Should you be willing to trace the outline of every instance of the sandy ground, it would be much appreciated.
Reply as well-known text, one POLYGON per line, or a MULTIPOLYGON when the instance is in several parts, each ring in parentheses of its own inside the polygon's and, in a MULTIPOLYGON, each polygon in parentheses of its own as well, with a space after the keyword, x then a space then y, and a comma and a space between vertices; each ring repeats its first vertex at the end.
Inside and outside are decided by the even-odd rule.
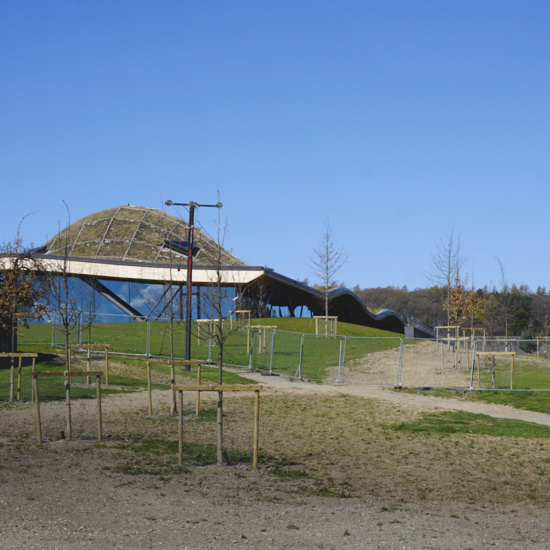
MULTIPOLYGON (((255 471, 247 464, 192 466, 182 473, 174 456, 168 466, 168 473, 131 475, 115 467, 129 452, 112 448, 113 443, 150 435, 151 426, 144 421, 148 400, 145 392, 107 396, 103 400, 105 446, 98 446, 95 440, 95 400, 73 401, 73 423, 78 436, 69 442, 55 436, 64 425, 65 412, 64 403, 46 403, 40 408, 48 441, 40 446, 35 443, 35 416, 33 404, 0 407, 0 549, 176 548, 309 549, 355 548, 430 549, 506 548, 543 549, 550 547, 550 525, 547 500, 512 497, 503 500, 475 494, 475 489, 465 497, 460 496, 460 479, 475 474, 460 471, 452 489, 446 493, 439 472, 404 466, 408 457, 415 455, 414 438, 406 441, 410 449, 401 453, 393 466, 401 472, 397 478, 384 460, 392 453, 392 441, 377 455, 369 454, 366 462, 357 461, 363 485, 349 498, 309 493, 301 480, 280 481, 265 465, 255 471), (421 484, 437 496, 415 497, 421 484), (431 479, 419 479, 420 470, 431 479)), ((338 386, 313 384, 249 372, 248 376, 264 385, 261 399, 272 404, 290 399, 314 406, 324 400, 344 395, 359 399, 381 415, 416 415, 420 412, 444 409, 458 409, 550 425, 550 416, 505 407, 438 398, 433 396, 390 391, 378 387, 354 385, 338 386)), ((308 435, 297 431, 300 422, 286 422, 281 411, 281 421, 261 432, 264 439, 280 437, 307 439, 308 435)), ((345 442, 336 435, 321 446, 335 458, 329 474, 336 476, 339 460, 345 462, 345 442)), ((541 462, 550 458, 548 440, 526 443, 526 452, 540 454, 541 462)), ((166 410, 169 403, 169 392, 155 391, 155 408, 166 410)), ((305 469, 316 458, 299 455, 305 469)), ((526 464, 524 476, 534 476, 526 464)), ((155 429, 164 429, 160 416, 155 429)), ((292 444, 285 450, 286 456, 292 455, 292 444)), ((269 441, 274 454, 277 441, 269 441)))

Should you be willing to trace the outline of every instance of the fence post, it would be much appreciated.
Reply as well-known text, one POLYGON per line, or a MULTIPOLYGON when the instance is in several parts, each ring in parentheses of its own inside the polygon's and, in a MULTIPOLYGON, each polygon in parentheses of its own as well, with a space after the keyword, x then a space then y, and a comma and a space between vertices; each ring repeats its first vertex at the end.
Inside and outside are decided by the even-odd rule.
POLYGON ((276 333, 276 329, 273 329, 272 334, 271 350, 270 359, 270 374, 272 374, 273 357, 274 353, 274 348, 276 333))
POLYGON ((470 390, 473 390, 473 380, 475 368, 477 349, 477 341, 474 340, 474 344, 472 354, 472 364, 471 368, 470 385, 470 390))
POLYGON ((402 387, 401 383, 402 367, 403 354, 404 344, 404 339, 400 337, 400 348, 398 362, 397 375, 396 384, 396 388, 400 388, 402 387))
POLYGON ((297 376, 300 380, 302 377, 302 373, 303 353, 304 349, 305 335, 301 334, 300 346, 299 361, 298 372, 298 376, 297 376))
POLYGON ((249 369, 252 370, 253 357, 254 341, 254 336, 255 332, 254 328, 249 329, 251 333, 250 342, 250 347, 249 354, 250 352, 249 361, 249 369))
POLYGON ((339 362, 338 370, 337 383, 341 384, 343 381, 343 359, 342 361, 343 355, 343 345, 342 345, 345 340, 346 337, 340 339, 339 362))

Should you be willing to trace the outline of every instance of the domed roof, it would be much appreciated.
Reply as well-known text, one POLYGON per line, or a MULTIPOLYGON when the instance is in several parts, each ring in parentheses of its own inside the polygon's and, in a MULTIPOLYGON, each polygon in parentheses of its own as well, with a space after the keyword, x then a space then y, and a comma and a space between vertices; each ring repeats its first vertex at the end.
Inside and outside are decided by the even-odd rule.
MULTIPOLYGON (((39 251, 47 255, 120 261, 168 264, 179 263, 187 257, 188 224, 174 216, 153 208, 129 205, 116 207, 96 212, 72 224, 54 237, 39 251)), ((195 264, 202 265, 218 265, 218 259, 225 265, 246 265, 195 227, 194 232, 194 246, 202 249, 196 257, 195 264)))

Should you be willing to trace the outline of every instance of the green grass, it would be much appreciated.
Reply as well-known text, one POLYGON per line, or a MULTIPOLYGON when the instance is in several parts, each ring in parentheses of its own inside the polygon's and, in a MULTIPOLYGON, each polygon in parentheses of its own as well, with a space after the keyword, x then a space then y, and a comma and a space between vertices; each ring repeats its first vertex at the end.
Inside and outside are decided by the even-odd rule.
MULTIPOLYGON (((349 361, 371 353, 399 347, 401 335, 377 329, 342 322, 338 323, 338 337, 315 336, 315 320, 308 318, 274 318, 262 320, 262 326, 277 326, 274 348, 273 370, 280 373, 295 376, 301 363, 301 377, 312 379, 334 378, 334 370, 327 370, 338 365, 341 354, 344 350, 343 336, 347 337, 345 344, 345 359, 349 361), (301 334, 305 334, 303 349, 301 354, 301 334)), ((248 366, 261 370, 269 370, 271 363, 272 331, 267 331, 265 341, 259 342, 257 332, 251 343, 247 329, 233 330, 227 325, 228 337, 224 345, 224 363, 229 365, 248 366), (252 355, 248 348, 252 345, 252 355)), ((147 337, 147 323, 129 322, 125 323, 99 323, 92 326, 89 341, 111 345, 111 352, 145 356, 147 337)), ((51 351, 52 326, 33 324, 29 330, 24 332, 19 346, 21 351, 51 351), (24 345, 29 342, 38 345, 24 345)), ((170 356, 170 325, 165 322, 151 323, 149 353, 153 356, 170 356)), ((192 358, 206 361, 209 357, 209 343, 206 325, 195 323, 193 327, 192 346, 192 358)), ((185 323, 174 324, 174 356, 182 358, 185 354, 185 323)), ((210 359, 217 363, 219 352, 214 345, 210 350, 210 359)), ((259 320, 253 319, 251 325, 256 326, 259 320)), ((88 333, 84 332, 83 339, 88 341, 88 333)), ((61 341, 59 334, 55 339, 61 341)))
MULTIPOLYGON (((494 389, 510 389, 511 382, 514 389, 546 389, 550 390, 550 367, 548 360, 532 358, 521 356, 514 359, 513 379, 511 380, 512 372, 510 359, 497 359, 495 366, 494 381, 494 389)), ((492 369, 486 367, 487 363, 482 361, 479 373, 479 384, 481 388, 493 389, 493 376, 492 369)), ((478 373, 476 368, 474 375, 474 385, 478 387, 478 373)))
MULTIPOLYGON (((101 377, 102 387, 101 391, 102 395, 147 389, 146 370, 146 361, 133 358, 115 357, 116 362, 130 367, 128 375, 115 374, 111 366, 109 377, 109 388, 104 388, 105 376, 101 377)), ((38 379, 40 401, 65 400, 65 377, 59 377, 42 377, 38 379)), ((39 354, 36 366, 37 372, 61 372, 65 371, 64 356, 58 356, 51 354, 39 354)), ((83 386, 87 379, 83 377, 79 377, 72 380, 71 389, 71 399, 96 398, 95 377, 91 379, 93 386, 83 386)), ((152 389, 170 389, 170 370, 168 366, 152 365, 152 389), (165 379, 167 383, 157 383, 159 373, 165 379)), ((26 359, 22 368, 20 401, 27 401, 31 399, 31 367, 26 359)), ((10 364, 4 359, 4 368, 0 368, 0 401, 9 400, 11 369, 5 366, 10 364)), ((201 382, 206 383, 218 383, 218 368, 203 366, 201 372, 201 382)), ((225 384, 254 384, 255 382, 224 370, 223 378, 225 384)), ((197 367, 193 366, 188 373, 183 366, 175 366, 176 376, 185 376, 191 384, 195 382, 197 374, 197 367)), ((105 364, 103 359, 92 363, 92 370, 99 370, 104 371, 105 364)), ((18 362, 15 366, 15 399, 17 394, 18 362)))
POLYGON ((482 392, 476 392, 470 395, 470 398, 488 403, 513 406, 515 408, 550 414, 550 392, 544 391, 537 392, 531 391, 523 391, 519 392, 507 391, 503 392, 495 391, 484 391, 482 392))
MULTIPOLYGON (((546 391, 501 391, 497 390, 471 391, 461 391, 441 389, 430 389, 430 395, 434 395, 438 397, 458 399, 465 399, 471 401, 478 401, 488 403, 515 407, 515 408, 550 414, 550 392, 546 391)), ((401 389, 391 391, 400 391, 414 394, 418 393, 418 389, 401 389)))
POLYGON ((425 414, 419 420, 390 425, 393 430, 406 432, 436 434, 475 434, 499 437, 550 438, 550 427, 528 422, 490 417, 486 415, 455 411, 446 411, 437 413, 425 414))

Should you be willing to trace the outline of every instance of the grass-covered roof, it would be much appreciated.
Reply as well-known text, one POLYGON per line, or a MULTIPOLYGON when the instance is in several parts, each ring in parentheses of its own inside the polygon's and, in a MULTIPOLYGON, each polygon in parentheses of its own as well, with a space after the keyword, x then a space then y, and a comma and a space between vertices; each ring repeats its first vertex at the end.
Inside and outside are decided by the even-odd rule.
MULTIPOLYGON (((186 256, 178 245, 188 241, 188 224, 181 219, 156 209, 138 206, 129 206, 116 207, 96 212, 85 217, 64 229, 46 243, 44 253, 50 255, 119 261, 148 262, 163 264, 171 264, 185 260, 186 256)), ((200 265, 218 265, 218 259, 225 265, 245 265, 243 262, 221 247, 212 239, 196 228, 194 232, 194 245, 202 249, 194 263, 200 265)))

